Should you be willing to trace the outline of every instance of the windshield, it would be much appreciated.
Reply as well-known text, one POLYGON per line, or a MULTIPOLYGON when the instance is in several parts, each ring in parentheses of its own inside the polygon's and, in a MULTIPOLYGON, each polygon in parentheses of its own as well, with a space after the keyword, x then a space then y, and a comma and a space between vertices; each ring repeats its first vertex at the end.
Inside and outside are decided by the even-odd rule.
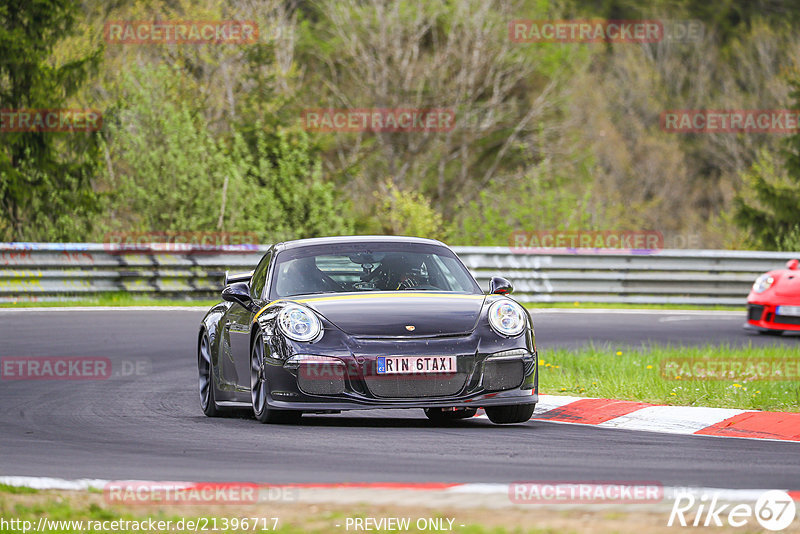
POLYGON ((270 297, 277 298, 311 294, 377 291, 404 291, 408 290, 471 293, 481 294, 481 290, 469 272, 451 250, 442 246, 413 243, 375 243, 371 242, 300 247, 284 250, 278 254, 273 272, 270 297))

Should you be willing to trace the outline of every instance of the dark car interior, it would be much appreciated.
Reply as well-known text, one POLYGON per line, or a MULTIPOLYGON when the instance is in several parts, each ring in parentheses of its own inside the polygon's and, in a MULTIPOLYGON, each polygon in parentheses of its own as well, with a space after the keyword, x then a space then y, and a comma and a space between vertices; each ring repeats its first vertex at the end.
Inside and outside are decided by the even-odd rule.
POLYGON ((374 291, 429 290, 438 291, 463 291, 468 290, 453 271, 455 266, 447 264, 449 258, 441 258, 434 254, 406 252, 388 252, 384 253, 330 254, 294 258, 277 265, 276 292, 281 297, 297 295, 337 292, 374 291))

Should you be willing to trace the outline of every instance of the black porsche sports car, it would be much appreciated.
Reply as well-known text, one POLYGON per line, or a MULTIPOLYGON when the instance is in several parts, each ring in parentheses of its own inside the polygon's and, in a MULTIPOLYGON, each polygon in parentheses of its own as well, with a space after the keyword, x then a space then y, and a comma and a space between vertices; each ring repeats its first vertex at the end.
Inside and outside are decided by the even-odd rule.
POLYGON ((219 416, 226 408, 250 406, 259 422, 296 422, 303 413, 337 413, 342 410, 380 408, 423 408, 429 419, 440 422, 473 416, 482 407, 493 423, 521 423, 531 418, 538 398, 537 356, 531 318, 526 309, 507 296, 513 288, 506 279, 492 278, 489 295, 483 293, 474 278, 452 250, 436 240, 406 237, 362 236, 297 240, 273 245, 250 274, 227 275, 221 303, 212 307, 201 322, 198 341, 199 390, 202 409, 207 416, 219 416))

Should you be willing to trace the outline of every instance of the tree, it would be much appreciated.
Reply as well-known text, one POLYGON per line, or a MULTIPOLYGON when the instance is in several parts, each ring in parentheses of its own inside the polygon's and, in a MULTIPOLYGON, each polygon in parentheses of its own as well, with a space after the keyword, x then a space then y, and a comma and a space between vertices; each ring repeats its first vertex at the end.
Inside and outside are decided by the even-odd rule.
MULTIPOLYGON (((98 195, 93 191, 91 181, 100 160, 97 132, 3 131, 0 136, 0 240, 56 240, 79 239, 87 234, 92 213, 98 209, 98 195)), ((77 92, 101 59, 102 47, 61 64, 54 64, 51 57, 54 46, 73 32, 80 4, 73 0, 0 0, 0 110, 59 109, 71 103, 70 98, 77 92)))
MULTIPOLYGON (((783 154, 784 158, 782 162, 766 151, 761 152, 758 159, 743 177, 744 187, 741 193, 735 198, 735 221, 741 226, 749 230, 754 245, 766 250, 778 250, 795 247, 800 240, 800 132, 796 132, 785 139, 783 154)), ((800 78, 792 82, 793 89, 791 96, 795 102, 794 110, 800 108, 800 78)))
MULTIPOLYGON (((402 192, 416 192, 430 199, 430 205, 449 223, 492 181, 505 185, 519 178, 527 162, 544 159, 545 137, 554 137, 563 129, 551 121, 545 130, 541 125, 560 110, 559 88, 574 64, 587 55, 581 51, 547 44, 533 48, 515 43, 508 38, 508 22, 521 14, 544 17, 550 2, 486 2, 478 0, 443 2, 368 0, 327 0, 313 4, 298 47, 301 60, 310 66, 306 88, 301 95, 311 107, 336 108, 379 108, 446 109, 453 112, 453 126, 448 131, 380 132, 339 132, 321 137, 327 144, 326 168, 345 182, 353 198, 370 198, 376 189, 382 197, 392 198, 385 184, 392 183, 402 192)), ((355 209, 380 208, 360 201, 355 209)))
POLYGON ((306 132, 292 130, 284 126, 266 128, 253 122, 247 136, 235 129, 227 134, 213 134, 207 119, 180 96, 181 72, 163 65, 155 68, 135 67, 122 77, 120 100, 109 114, 106 124, 108 163, 105 171, 106 181, 114 192, 109 196, 108 219, 104 224, 104 231, 180 232, 200 231, 253 232, 263 242, 274 242, 287 239, 349 233, 352 225, 342 215, 348 206, 340 202, 332 183, 323 179, 319 157, 306 132))

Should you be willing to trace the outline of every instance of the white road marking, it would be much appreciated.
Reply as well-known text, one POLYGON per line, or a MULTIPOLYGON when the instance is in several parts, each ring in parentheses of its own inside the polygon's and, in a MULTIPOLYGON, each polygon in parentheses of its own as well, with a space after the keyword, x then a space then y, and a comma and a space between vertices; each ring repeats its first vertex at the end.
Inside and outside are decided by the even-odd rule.
POLYGON ((602 427, 649 431, 676 434, 693 434, 698 431, 745 412, 747 410, 733 409, 673 406, 650 406, 596 425, 602 427))
POLYGON ((743 318, 743 314, 737 314, 736 315, 726 316, 707 316, 703 319, 699 319, 695 316, 675 315, 659 318, 657 322, 693 321, 704 320, 731 321, 729 320, 739 321, 743 318))

